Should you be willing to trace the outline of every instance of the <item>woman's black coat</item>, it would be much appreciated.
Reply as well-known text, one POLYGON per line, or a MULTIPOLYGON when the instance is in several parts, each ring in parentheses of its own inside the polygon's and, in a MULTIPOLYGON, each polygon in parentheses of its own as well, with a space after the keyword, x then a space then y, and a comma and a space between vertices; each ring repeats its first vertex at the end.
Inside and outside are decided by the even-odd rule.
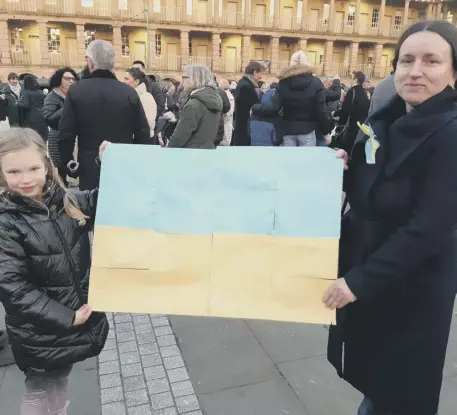
POLYGON ((41 135, 41 136, 46 142, 48 138, 48 127, 43 112, 44 93, 39 89, 35 90, 24 90, 21 98, 17 105, 20 109, 20 119, 21 127, 26 128, 31 128, 41 135))
POLYGON ((344 278, 358 300, 337 312, 337 327, 331 327, 328 351, 329 360, 349 383, 380 405, 384 405, 395 414, 408 415, 433 415, 437 413, 447 344, 457 287, 456 265, 457 173, 457 93, 449 88, 406 114, 404 102, 397 96, 390 104, 373 115, 369 120, 381 145, 376 154, 376 164, 367 164, 365 156, 366 135, 360 133, 355 144, 344 184, 351 210, 343 217, 340 244, 339 276, 344 278), (344 342, 344 366, 342 360, 344 342))
MULTIPOLYGON (((63 111, 63 107, 65 100, 64 96, 59 94, 53 90, 46 97, 44 101, 43 112, 47 123, 50 129, 48 139, 48 150, 54 165, 59 168, 61 172, 64 172, 64 166, 61 165, 60 154, 58 145, 59 133, 59 124, 63 111)), ((67 175, 63 173, 65 177, 67 175)))
POLYGON ((74 192, 83 212, 90 218, 87 224, 82 226, 63 211, 63 189, 51 187, 47 194, 44 205, 8 192, 0 195, 0 299, 6 311, 6 326, 15 359, 19 368, 24 371, 30 368, 50 370, 63 367, 99 354, 105 343, 109 327, 106 317, 103 313, 93 313, 87 323, 77 327, 73 326, 76 311, 87 302, 88 280, 90 265, 90 247, 88 232, 95 217, 96 192, 74 192))

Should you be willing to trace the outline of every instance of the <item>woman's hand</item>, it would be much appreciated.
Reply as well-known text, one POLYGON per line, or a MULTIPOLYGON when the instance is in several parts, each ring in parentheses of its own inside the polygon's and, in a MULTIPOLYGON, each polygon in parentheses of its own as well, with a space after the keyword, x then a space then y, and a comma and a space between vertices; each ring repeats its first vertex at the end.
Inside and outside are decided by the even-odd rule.
POLYGON ((327 146, 329 146, 330 145, 332 140, 330 134, 326 134, 325 136, 324 134, 324 140, 327 146))
POLYGON ((345 307, 348 304, 356 301, 357 299, 348 286, 344 278, 340 278, 333 282, 331 286, 327 290, 323 298, 323 303, 325 303, 326 307, 332 309, 345 307))
POLYGON ((75 312, 74 326, 77 326, 85 324, 89 318, 92 313, 92 309, 86 304, 87 305, 83 305, 80 309, 75 312))
POLYGON ((348 153, 344 150, 339 149, 339 150, 336 151, 336 157, 340 159, 343 159, 344 163, 344 170, 347 170, 348 168, 348 153))
POLYGON ((102 156, 106 148, 110 143, 111 142, 104 140, 106 141, 103 141, 99 148, 99 157, 100 161, 102 160, 102 156))

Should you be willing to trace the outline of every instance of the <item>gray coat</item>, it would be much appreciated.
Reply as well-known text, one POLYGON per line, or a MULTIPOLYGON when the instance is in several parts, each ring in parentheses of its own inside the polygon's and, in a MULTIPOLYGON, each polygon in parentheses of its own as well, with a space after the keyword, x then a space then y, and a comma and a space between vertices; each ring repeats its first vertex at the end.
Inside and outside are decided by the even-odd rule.
POLYGON ((214 149, 214 138, 217 134, 221 117, 222 105, 222 100, 218 90, 212 87, 208 86, 192 92, 188 101, 183 108, 179 121, 169 143, 169 147, 184 148, 214 149))
POLYGON ((370 116, 388 103, 396 94, 394 82, 394 75, 391 75, 385 79, 376 87, 372 96, 369 111, 368 116, 370 116))

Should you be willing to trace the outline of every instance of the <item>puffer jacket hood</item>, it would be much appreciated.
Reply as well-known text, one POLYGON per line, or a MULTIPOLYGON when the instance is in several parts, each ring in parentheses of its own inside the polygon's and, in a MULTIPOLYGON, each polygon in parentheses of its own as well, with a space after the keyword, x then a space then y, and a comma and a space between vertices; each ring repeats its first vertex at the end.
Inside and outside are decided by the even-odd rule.
POLYGON ((209 111, 214 112, 221 112, 223 107, 222 100, 218 90, 212 87, 207 86, 201 89, 196 90, 191 93, 190 99, 197 99, 202 102, 209 111))
POLYGON ((73 192, 83 213, 92 218, 82 227, 79 222, 67 215, 63 207, 64 189, 49 186, 42 204, 9 191, 4 191, 0 196, 0 299, 6 311, 6 327, 14 357, 19 368, 24 371, 31 368, 50 370, 67 366, 99 354, 105 343, 109 327, 106 317, 103 313, 93 313, 86 324, 74 327, 75 311, 87 302, 87 297, 90 262, 90 246, 88 234, 95 216, 96 192, 73 192))

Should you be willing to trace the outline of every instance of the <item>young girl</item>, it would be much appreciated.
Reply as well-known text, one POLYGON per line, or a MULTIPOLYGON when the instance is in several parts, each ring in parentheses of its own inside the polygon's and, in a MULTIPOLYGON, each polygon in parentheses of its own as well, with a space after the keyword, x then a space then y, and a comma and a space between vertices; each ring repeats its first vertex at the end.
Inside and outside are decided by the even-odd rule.
MULTIPOLYGON (((109 327, 106 317, 103 313, 92 312, 87 303, 88 274, 90 266, 90 244, 88 235, 95 217, 97 190, 90 192, 69 192, 64 187, 61 180, 47 155, 45 144, 39 134, 30 129, 15 128, 0 134, 0 299, 6 311, 6 327, 16 363, 26 376, 26 388, 21 407, 21 415, 67 415, 66 387, 73 364, 99 354, 104 347, 109 327)), ((105 141, 100 148, 100 157, 107 144, 105 141)))

